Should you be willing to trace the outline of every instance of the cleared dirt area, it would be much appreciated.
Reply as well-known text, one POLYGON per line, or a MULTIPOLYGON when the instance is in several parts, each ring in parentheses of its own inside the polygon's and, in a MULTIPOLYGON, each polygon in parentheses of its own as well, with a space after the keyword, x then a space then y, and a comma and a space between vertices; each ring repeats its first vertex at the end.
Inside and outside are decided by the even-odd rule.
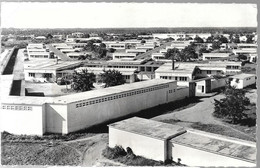
MULTIPOLYGON (((216 118, 212 115, 214 111, 214 99, 219 100, 225 96, 222 94, 218 94, 212 97, 200 98, 201 102, 198 103, 192 107, 189 107, 179 111, 173 111, 169 113, 157 116, 151 119, 155 120, 178 125, 186 127, 190 127, 201 130, 228 136, 231 136, 245 140, 256 141, 256 126, 239 125, 235 125, 231 124, 225 122, 220 119, 216 118)), ((256 103, 256 98, 257 96, 256 89, 252 89, 245 95, 251 99, 251 103, 256 103)))

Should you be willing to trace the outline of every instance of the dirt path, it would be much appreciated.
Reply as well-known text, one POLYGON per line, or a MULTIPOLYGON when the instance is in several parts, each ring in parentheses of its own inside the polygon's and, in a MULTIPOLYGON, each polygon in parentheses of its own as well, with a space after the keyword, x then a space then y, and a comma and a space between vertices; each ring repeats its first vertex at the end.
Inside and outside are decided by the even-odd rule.
POLYGON ((197 103, 195 106, 188 108, 172 113, 170 113, 151 118, 158 121, 172 119, 176 120, 180 120, 184 122, 190 123, 199 122, 207 124, 221 124, 221 121, 216 120, 212 115, 214 108, 214 99, 220 100, 219 99, 223 98, 223 95, 215 95, 215 96, 207 98, 202 98, 201 100, 202 102, 197 103))
POLYGON ((179 125, 184 127, 188 127, 192 124, 198 122, 204 124, 213 124, 220 125, 232 130, 233 131, 247 137, 251 138, 253 137, 237 129, 233 128, 227 124, 218 119, 214 117, 213 116, 212 114, 214 110, 214 99, 215 99, 219 100, 225 96, 222 95, 217 95, 207 98, 202 98, 201 100, 202 102, 197 103, 195 106, 178 111, 162 115, 152 118, 152 119, 157 121, 174 120, 179 121, 178 124, 179 125))
POLYGON ((102 152, 108 145, 108 134, 100 134, 98 135, 93 137, 87 138, 90 139, 94 142, 95 142, 92 146, 85 151, 83 155, 82 165, 80 166, 124 166, 124 165, 113 161, 105 158, 102 154, 102 152))

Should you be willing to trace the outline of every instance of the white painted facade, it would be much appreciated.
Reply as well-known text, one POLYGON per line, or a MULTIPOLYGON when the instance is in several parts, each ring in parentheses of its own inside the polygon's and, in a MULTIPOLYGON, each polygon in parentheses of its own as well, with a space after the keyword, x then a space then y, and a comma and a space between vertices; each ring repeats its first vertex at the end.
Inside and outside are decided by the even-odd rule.
POLYGON ((83 129, 120 117, 162 104, 189 97, 189 87, 177 88, 177 81, 157 80, 150 80, 148 81, 140 82, 107 88, 95 90, 79 93, 63 96, 49 98, 47 97, 15 96, 9 97, 1 101, 1 131, 5 131, 17 134, 32 134, 41 135, 46 132, 67 134, 67 133, 83 129))
POLYGON ((229 57, 230 53, 203 53, 203 57, 202 55, 203 60, 209 60, 213 59, 224 58, 229 57))
POLYGON ((162 161, 164 161, 169 158, 167 158, 167 153, 165 153, 165 148, 167 144, 166 140, 161 139, 157 139, 139 134, 128 132, 110 127, 109 128, 109 147, 113 148, 117 145, 118 145, 122 146, 125 150, 128 146, 129 147, 133 150, 135 155, 137 155, 142 156, 147 158, 162 161))
POLYGON ((166 161, 167 159, 171 159, 176 162, 178 162, 180 158, 181 163, 190 166, 211 166, 217 167, 221 166, 228 167, 241 166, 252 167, 256 166, 256 143, 206 132, 191 129, 187 129, 178 125, 168 124, 152 120, 144 119, 136 117, 124 120, 109 125, 109 147, 121 146, 125 149, 130 146, 134 154, 158 161, 166 161))
POLYGON ((135 53, 127 53, 119 52, 117 53, 113 53, 113 59, 133 59, 138 55, 135 53))
POLYGON ((248 86, 252 85, 256 83, 256 75, 252 74, 237 74, 239 75, 235 75, 230 77, 232 80, 230 81, 230 85, 236 87, 238 89, 242 89, 248 86))

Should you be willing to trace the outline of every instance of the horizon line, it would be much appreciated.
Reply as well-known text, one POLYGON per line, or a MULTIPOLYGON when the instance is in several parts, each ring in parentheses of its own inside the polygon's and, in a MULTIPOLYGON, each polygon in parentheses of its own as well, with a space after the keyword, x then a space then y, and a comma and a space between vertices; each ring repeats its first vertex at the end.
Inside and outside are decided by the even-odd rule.
POLYGON ((149 28, 147 29, 152 28, 257 28, 257 26, 239 26, 235 27, 229 26, 222 27, 218 26, 209 26, 201 27, 197 26, 191 27, 193 26, 188 26, 186 27, 90 27, 92 28, 88 27, 70 27, 64 28, 60 27, 52 28, 44 27, 46 28, 30 28, 14 27, 1 27, 1 29, 122 29, 120 28, 127 29, 136 29, 149 28))

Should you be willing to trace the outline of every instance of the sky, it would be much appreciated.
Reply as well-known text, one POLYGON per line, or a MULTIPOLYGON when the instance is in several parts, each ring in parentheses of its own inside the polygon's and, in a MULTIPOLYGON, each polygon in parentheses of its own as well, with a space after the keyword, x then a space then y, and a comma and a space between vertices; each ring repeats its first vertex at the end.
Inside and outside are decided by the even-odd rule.
POLYGON ((66 28, 110 28, 133 27, 257 27, 257 4, 214 4, 178 3, 93 3, 95 2, 89 3, 75 2, 71 3, 37 2, 1 2, 1 27, 4 28, 66 28))

